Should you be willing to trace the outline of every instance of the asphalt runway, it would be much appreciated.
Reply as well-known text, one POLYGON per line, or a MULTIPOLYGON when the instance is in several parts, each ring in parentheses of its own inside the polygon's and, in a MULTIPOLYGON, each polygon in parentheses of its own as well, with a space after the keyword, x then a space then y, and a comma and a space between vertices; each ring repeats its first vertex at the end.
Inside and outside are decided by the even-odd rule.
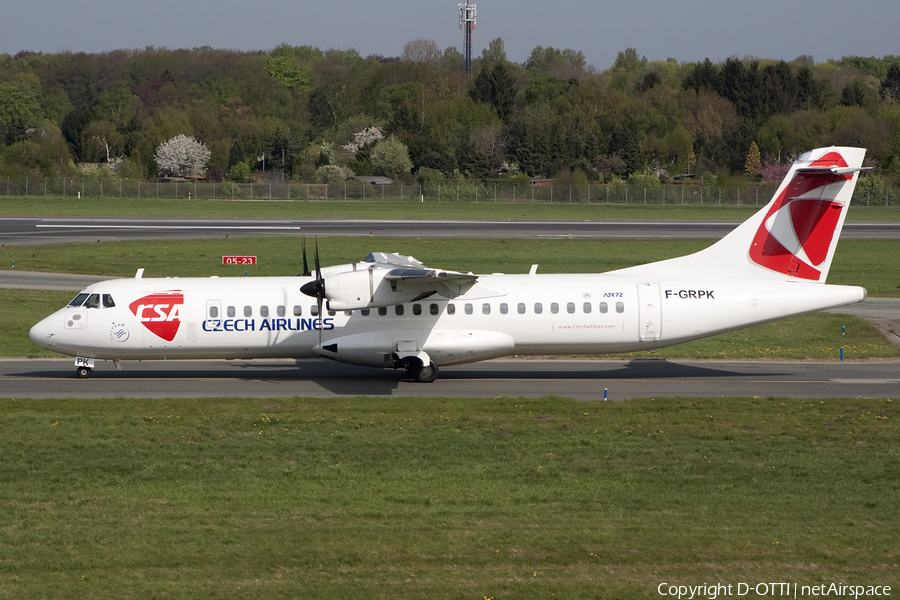
POLYGON ((604 390, 610 402, 642 397, 719 397, 752 396, 802 399, 819 398, 900 398, 900 361, 768 362, 756 361, 574 360, 502 359, 441 369, 441 378, 429 385, 406 380, 403 372, 338 364, 327 360, 189 361, 122 362, 118 371, 111 362, 99 361, 90 379, 76 379, 73 359, 0 360, 0 397, 23 399, 74 398, 206 398, 229 397, 260 398, 368 396, 417 397, 467 397, 487 399, 503 396, 539 398, 553 395, 587 401, 604 401, 604 390))
MULTIPOLYGON (((0 243, 7 245, 160 239, 238 237, 299 236, 301 231, 322 236, 445 238, 456 239, 526 239, 545 238, 600 239, 719 239, 738 226, 737 222, 685 221, 480 221, 444 220, 333 220, 325 219, 291 220, 144 218, 48 218, 14 217, 0 219, 0 243)), ((900 223, 886 222, 846 222, 843 229, 842 239, 900 240, 900 223)))

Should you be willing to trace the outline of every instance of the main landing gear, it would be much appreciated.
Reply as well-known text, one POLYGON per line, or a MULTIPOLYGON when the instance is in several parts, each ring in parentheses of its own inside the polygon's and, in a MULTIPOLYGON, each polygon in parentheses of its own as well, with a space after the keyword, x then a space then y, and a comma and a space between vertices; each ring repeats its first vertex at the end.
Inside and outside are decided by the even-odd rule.
POLYGON ((81 366, 76 368, 76 376, 79 378, 89 378, 93 370, 87 367, 81 366))
POLYGON ((424 383, 430 383, 436 380, 439 374, 439 369, 436 363, 432 362, 425 366, 420 358, 416 357, 407 357, 400 361, 402 367, 407 373, 411 377, 417 382, 424 383))

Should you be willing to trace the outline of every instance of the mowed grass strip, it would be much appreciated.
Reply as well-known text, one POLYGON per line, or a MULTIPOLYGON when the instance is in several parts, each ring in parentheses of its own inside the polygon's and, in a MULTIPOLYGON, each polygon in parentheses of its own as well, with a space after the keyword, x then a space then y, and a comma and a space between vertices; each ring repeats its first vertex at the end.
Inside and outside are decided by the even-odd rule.
POLYGON ((895 511, 900 485, 897 413, 890 400, 651 399, 619 403, 583 403, 560 398, 496 400, 351 398, 322 400, 0 400, 1 481, 0 598, 496 598, 652 598, 660 583, 788 581, 811 585, 832 582, 898 586, 900 524, 895 511))
MULTIPOLYGON (((145 277, 208 276, 275 276, 294 275, 302 271, 300 237, 258 238, 223 238, 196 240, 152 240, 0 247, 0 270, 12 269, 13 260, 18 270, 92 274, 132 278, 138 268, 146 268, 145 277), (247 255, 257 256, 257 265, 222 265, 222 256, 247 255)), ((395 252, 416 257, 430 267, 479 273, 527 273, 531 265, 537 263, 540 273, 598 273, 690 254, 712 245, 714 240, 524 240, 470 240, 364 237, 323 238, 318 239, 322 266, 362 261, 370 251, 395 252)), ((828 279, 829 284, 857 285, 865 287, 872 297, 900 297, 900 273, 896 266, 896 257, 900 255, 900 240, 841 240, 828 279)))

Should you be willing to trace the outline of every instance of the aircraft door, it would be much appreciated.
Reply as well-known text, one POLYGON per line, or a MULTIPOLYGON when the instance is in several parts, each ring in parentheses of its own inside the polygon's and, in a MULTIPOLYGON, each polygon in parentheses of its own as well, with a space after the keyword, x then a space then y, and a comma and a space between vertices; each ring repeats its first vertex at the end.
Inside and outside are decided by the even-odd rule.
POLYGON ((659 340, 661 336, 661 301, 660 288, 659 284, 651 283, 645 283, 637 285, 638 299, 639 341, 652 341, 659 340))

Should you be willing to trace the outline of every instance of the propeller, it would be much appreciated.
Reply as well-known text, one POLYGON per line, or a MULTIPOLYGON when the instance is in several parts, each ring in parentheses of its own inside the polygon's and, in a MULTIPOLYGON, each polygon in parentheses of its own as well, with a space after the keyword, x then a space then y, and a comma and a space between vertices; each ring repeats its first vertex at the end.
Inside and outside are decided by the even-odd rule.
POLYGON ((301 230, 302 237, 301 240, 302 257, 303 265, 303 271, 300 276, 311 276, 311 273, 309 269, 307 258, 306 243, 305 230, 301 230))
MULTIPOLYGON (((314 261, 316 273, 315 279, 301 286, 300 291, 306 295, 311 297, 315 297, 317 301, 317 317, 319 321, 319 344, 321 347, 322 339, 322 327, 324 322, 323 315, 323 306, 325 298, 325 282, 322 276, 319 258, 318 243, 316 236, 315 241, 315 248, 314 261)), ((306 272, 306 260, 304 251, 304 269, 306 272)))

